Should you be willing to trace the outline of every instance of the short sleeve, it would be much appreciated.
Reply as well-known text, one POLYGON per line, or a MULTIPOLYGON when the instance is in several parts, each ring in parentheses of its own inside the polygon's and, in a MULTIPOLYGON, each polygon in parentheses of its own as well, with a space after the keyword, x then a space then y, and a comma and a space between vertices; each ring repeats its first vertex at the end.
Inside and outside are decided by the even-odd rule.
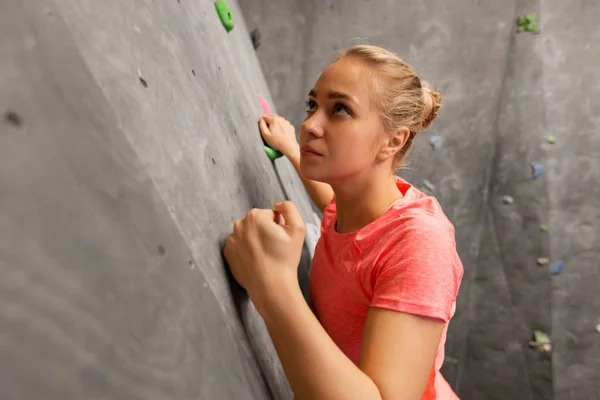
POLYGON ((334 195, 332 199, 323 211, 321 221, 321 234, 324 234, 332 223, 336 220, 336 200, 334 195))
POLYGON ((447 321, 452 317, 452 310, 458 291, 463 273, 462 265, 456 251, 453 229, 442 229, 438 226, 425 224, 411 224, 414 226, 404 229, 387 243, 385 254, 381 258, 382 262, 375 271, 373 296, 371 306, 447 321))

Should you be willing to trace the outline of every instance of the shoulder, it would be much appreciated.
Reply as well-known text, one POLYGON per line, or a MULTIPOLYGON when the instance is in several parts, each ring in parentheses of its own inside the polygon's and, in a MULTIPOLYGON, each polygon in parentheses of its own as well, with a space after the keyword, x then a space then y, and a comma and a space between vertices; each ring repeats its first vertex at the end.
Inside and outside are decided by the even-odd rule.
POLYGON ((436 318, 446 321, 451 318, 453 304, 456 298, 463 275, 463 267, 457 252, 454 235, 454 227, 442 211, 437 201, 432 196, 422 196, 406 202, 398 204, 388 214, 377 235, 382 239, 377 240, 373 237, 371 242, 376 243, 372 249, 377 256, 373 266, 372 276, 374 289, 373 306, 436 318))
POLYGON ((370 238, 375 247, 374 249, 377 254, 376 274, 397 271, 412 272, 421 277, 437 277, 446 281, 450 280, 458 283, 462 279, 463 267, 456 249, 455 234, 454 227, 445 214, 435 197, 417 194, 403 202, 399 202, 390 209, 381 224, 370 238), (381 239, 374 240, 377 236, 381 239))
POLYGON ((380 236, 383 240, 379 242, 390 246, 394 246, 401 242, 405 245, 415 242, 422 244, 429 242, 442 240, 455 247, 454 234, 454 227, 445 214, 437 200, 432 196, 428 196, 411 187, 411 190, 406 192, 405 197, 392 205, 388 210, 372 228, 364 233, 369 236, 380 236))

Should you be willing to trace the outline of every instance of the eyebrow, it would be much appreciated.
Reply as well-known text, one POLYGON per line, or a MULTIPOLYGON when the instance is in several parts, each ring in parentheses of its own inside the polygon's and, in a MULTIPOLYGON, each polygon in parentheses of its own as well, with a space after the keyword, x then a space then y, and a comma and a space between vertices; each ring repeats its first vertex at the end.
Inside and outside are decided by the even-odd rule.
MULTIPOLYGON (((356 100, 354 100, 354 98, 347 94, 339 92, 333 91, 329 91, 327 97, 329 99, 343 99, 351 101, 357 104, 358 104, 356 100)), ((309 96, 317 98, 317 94, 315 90, 310 90, 309 95, 309 96)))

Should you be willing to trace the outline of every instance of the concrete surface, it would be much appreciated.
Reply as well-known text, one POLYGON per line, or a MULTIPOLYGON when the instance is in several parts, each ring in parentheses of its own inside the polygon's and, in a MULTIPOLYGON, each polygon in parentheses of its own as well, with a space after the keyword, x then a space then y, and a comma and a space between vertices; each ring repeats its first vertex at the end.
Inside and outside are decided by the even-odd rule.
MULTIPOLYGON (((433 192, 456 227, 457 244, 466 272, 447 342, 447 355, 460 362, 444 366, 443 373, 463 399, 600 399, 600 334, 594 328, 600 321, 600 277, 597 268, 600 246, 600 135, 600 72, 594 67, 600 48, 600 5, 583 0, 567 3, 556 0, 457 1, 242 0, 230 2, 237 26, 229 34, 221 27, 211 0, 135 1, 45 0, 34 2, 0 0, 0 324, 0 399, 289 399, 293 396, 260 318, 242 290, 231 281, 221 257, 221 246, 234 221, 254 206, 265 207, 287 196, 297 203, 306 222, 315 222, 311 204, 288 161, 280 159, 273 165, 264 155, 255 123, 262 112, 256 95, 263 94, 277 111, 298 125, 303 117, 303 100, 323 67, 354 38, 361 37, 395 50, 443 92, 444 104, 440 120, 419 138, 404 176, 419 187, 426 178, 436 185, 433 192), (542 34, 515 34, 516 16, 537 11, 542 34), (533 328, 550 332, 554 347, 550 355, 527 347, 533 328), (554 277, 534 262, 540 256, 567 261, 563 273, 554 277), (528 180, 530 160, 542 163, 547 171, 539 180, 528 180), (255 53, 248 33, 258 27, 262 45, 255 53), (433 150, 427 142, 434 133, 443 137, 441 149, 433 150), (544 142, 550 133, 558 138, 554 147, 544 142), (500 203, 505 194, 516 199, 510 206, 500 203), (540 223, 549 225, 549 233, 539 232, 540 223)), ((299 272, 305 284, 311 256, 307 245, 299 272)))
POLYGON ((553 259, 564 259, 566 264, 562 274, 552 278, 552 326, 554 345, 553 359, 555 400, 600 399, 600 333, 595 328, 600 322, 600 278, 599 269, 600 249, 600 110, 600 70, 594 66, 600 53, 600 33, 598 26, 600 19, 600 3, 580 0, 570 4, 554 0, 544 0, 542 4, 543 87, 547 129, 558 138, 556 146, 545 146, 548 154, 550 253, 553 259))
MULTIPOLYGON (((277 173, 263 151, 256 123, 262 112, 256 96, 262 93, 273 105, 238 7, 232 3, 237 28, 226 34, 210 1, 134 2, 57 1, 27 2, 3 0, 0 16, 0 108, 3 118, 0 128, 0 270, 0 399, 61 399, 101 398, 122 399, 237 399, 291 398, 291 391, 260 317, 245 295, 228 277, 221 255, 221 246, 234 221, 254 206, 267 207, 288 195, 298 204, 306 221, 312 218, 311 204, 287 161, 277 161, 277 173)), ((305 283, 310 259, 306 251, 300 271, 305 283)))
POLYGON ((594 67, 600 48, 597 29, 600 5, 582 0, 574 3, 522 0, 501 2, 465 0, 450 2, 430 0, 417 2, 364 0, 358 1, 240 0, 250 30, 259 28, 263 40, 257 54, 277 105, 283 104, 282 113, 298 125, 302 119, 301 103, 323 67, 343 48, 359 38, 391 48, 416 67, 424 78, 435 83, 442 92, 444 104, 440 119, 418 139, 407 169, 400 174, 419 186, 426 178, 437 186, 433 192, 456 227, 457 244, 466 272, 459 297, 457 314, 450 326, 446 355, 459 359, 458 365, 447 364, 442 372, 463 399, 600 399, 598 374, 600 359, 600 336, 594 326, 600 322, 600 276, 597 271, 600 202, 597 188, 600 155, 598 73, 594 67), (534 328, 550 332, 555 345, 552 354, 541 353, 527 346, 534 328), (541 25, 541 35, 516 34, 515 18, 536 11, 541 25), (537 267, 537 257, 567 260, 563 274, 551 277, 548 267, 537 267), (547 173, 539 180, 529 180, 531 160, 543 164, 547 173), (432 134, 443 136, 443 146, 435 151, 427 143, 432 134), (510 194, 516 201, 511 205, 502 205, 500 198, 510 194), (548 135, 558 136, 555 147, 545 142, 548 135), (548 224, 549 233, 539 231, 539 224, 548 224))

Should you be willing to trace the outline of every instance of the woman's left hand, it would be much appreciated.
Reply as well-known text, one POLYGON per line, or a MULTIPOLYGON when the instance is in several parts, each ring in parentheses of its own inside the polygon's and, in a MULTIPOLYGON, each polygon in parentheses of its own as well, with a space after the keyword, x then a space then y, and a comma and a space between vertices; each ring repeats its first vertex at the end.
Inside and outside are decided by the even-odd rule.
POLYGON ((227 238, 224 253, 226 259, 234 277, 240 285, 245 288, 259 311, 264 301, 269 301, 264 297, 281 288, 285 289, 290 284, 297 283, 297 270, 300 258, 306 230, 304 222, 294 203, 288 201, 274 204, 274 210, 258 209, 252 209, 244 219, 235 222, 233 233, 227 238))

